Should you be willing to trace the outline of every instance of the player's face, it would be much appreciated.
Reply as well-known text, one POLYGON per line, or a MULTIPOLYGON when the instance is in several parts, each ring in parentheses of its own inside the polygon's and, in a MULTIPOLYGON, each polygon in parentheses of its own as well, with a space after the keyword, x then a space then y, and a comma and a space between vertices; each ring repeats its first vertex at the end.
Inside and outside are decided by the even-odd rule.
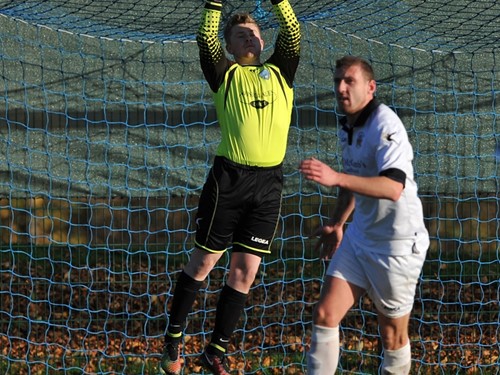
POLYGON ((244 23, 233 26, 231 33, 230 39, 227 43, 227 51, 232 54, 237 62, 248 64, 256 63, 259 61, 262 50, 264 46, 264 42, 261 36, 259 26, 253 23, 244 23))
POLYGON ((368 78, 359 65, 352 65, 352 66, 341 68, 336 70, 334 78, 335 93, 338 106, 341 112, 346 115, 348 119, 355 119, 363 109, 373 98, 376 87, 375 81, 368 78))

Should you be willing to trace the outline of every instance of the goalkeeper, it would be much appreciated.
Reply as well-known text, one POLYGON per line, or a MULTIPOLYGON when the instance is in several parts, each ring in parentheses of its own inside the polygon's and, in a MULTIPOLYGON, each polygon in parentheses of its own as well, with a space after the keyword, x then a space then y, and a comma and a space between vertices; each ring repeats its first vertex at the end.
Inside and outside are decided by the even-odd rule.
POLYGON ((188 262, 178 277, 170 309, 161 368, 167 375, 178 375, 181 371, 180 346, 185 322, 203 282, 223 254, 232 246, 228 278, 219 296, 212 337, 201 356, 204 367, 214 374, 229 374, 225 357, 231 337, 245 305, 250 288, 255 278, 263 256, 270 253, 280 214, 283 183, 282 164, 285 154, 294 96, 293 83, 299 61, 300 43, 300 25, 288 0, 271 0, 273 10, 280 27, 273 53, 266 62, 260 62, 264 44, 259 26, 249 14, 236 14, 229 18, 224 30, 226 49, 235 59, 227 59, 218 36, 222 7, 221 0, 206 0, 197 37, 202 70, 211 90, 221 131, 221 140, 199 200, 196 223, 195 247, 188 262))
POLYGON ((334 87, 338 108, 345 116, 340 122, 339 138, 342 149, 343 173, 339 173, 315 158, 304 160, 299 169, 305 178, 329 187, 339 187, 338 198, 331 219, 315 233, 320 236, 316 249, 321 248, 321 258, 331 258, 322 288, 320 299, 314 311, 311 347, 308 356, 308 375, 333 375, 337 367, 339 355, 339 324, 350 309, 364 293, 368 293, 375 305, 378 313, 379 330, 384 351, 381 374, 386 375, 407 375, 411 366, 411 350, 408 332, 409 317, 413 306, 416 287, 429 244, 429 235, 424 225, 422 205, 417 195, 417 186, 414 180, 412 163, 413 151, 403 124, 397 115, 387 106, 375 100, 376 84, 372 68, 364 59, 348 56, 337 61, 334 79, 334 87), (344 234, 344 226, 353 211, 353 217, 344 234))

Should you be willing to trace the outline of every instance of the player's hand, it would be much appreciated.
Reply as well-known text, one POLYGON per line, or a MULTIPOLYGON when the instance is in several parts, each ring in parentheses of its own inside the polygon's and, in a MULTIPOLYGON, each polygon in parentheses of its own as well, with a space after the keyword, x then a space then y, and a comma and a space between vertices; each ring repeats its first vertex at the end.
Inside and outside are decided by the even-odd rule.
POLYGON ((320 252, 320 259, 326 260, 330 259, 338 248, 340 244, 343 237, 343 228, 341 225, 332 224, 328 224, 318 227, 312 236, 319 237, 314 250, 320 252))
POLYGON ((338 185, 342 174, 334 170, 326 164, 322 162, 315 158, 310 158, 302 161, 299 167, 299 172, 303 174, 306 179, 309 180, 314 181, 322 185, 331 187, 338 185))

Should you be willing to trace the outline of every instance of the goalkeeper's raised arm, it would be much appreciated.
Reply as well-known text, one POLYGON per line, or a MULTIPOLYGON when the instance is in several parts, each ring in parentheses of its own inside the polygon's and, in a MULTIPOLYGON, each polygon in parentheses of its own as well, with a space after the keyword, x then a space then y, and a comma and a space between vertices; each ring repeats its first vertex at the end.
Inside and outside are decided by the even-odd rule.
MULTIPOLYGON (((219 35, 220 23, 223 3, 218 0, 208 0, 205 4, 197 36, 197 41, 200 53, 200 60, 203 72, 212 90, 216 92, 227 68, 235 62, 242 65, 261 64, 261 53, 264 47, 265 43, 261 36, 260 26, 249 13, 236 13, 231 16, 224 28, 224 38, 226 45, 226 50, 233 56, 234 61, 229 60, 226 56, 219 35), (243 40, 244 36, 238 26, 245 24, 252 27, 254 36, 258 39, 251 46, 243 40), (247 45, 248 49, 244 51, 243 42, 247 45)), ((289 86, 292 85, 299 62, 301 33, 300 25, 291 5, 288 0, 271 0, 272 8, 280 26, 273 55, 269 58, 268 62, 274 64, 280 68, 285 79, 289 86)))
POLYGON ((282 73, 286 78, 289 85, 292 85, 298 65, 300 56, 300 44, 301 36, 300 25, 290 4, 287 0, 275 0, 270 2, 272 2, 274 12, 278 20, 280 26, 280 30, 276 41, 275 52, 267 62, 274 64, 280 68, 282 73))

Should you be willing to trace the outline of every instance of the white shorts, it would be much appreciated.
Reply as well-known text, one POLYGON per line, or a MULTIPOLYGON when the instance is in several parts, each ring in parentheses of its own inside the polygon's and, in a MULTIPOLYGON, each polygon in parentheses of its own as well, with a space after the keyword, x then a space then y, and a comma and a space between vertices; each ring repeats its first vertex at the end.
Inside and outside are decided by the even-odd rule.
POLYGON ((412 252, 408 255, 399 255, 395 256, 377 253, 364 247, 355 240, 345 235, 340 246, 332 258, 327 270, 327 275, 343 279, 364 289, 377 307, 378 312, 389 318, 397 318, 410 313, 413 307, 416 287, 425 259, 427 251, 417 250, 416 246, 412 246, 412 252))

